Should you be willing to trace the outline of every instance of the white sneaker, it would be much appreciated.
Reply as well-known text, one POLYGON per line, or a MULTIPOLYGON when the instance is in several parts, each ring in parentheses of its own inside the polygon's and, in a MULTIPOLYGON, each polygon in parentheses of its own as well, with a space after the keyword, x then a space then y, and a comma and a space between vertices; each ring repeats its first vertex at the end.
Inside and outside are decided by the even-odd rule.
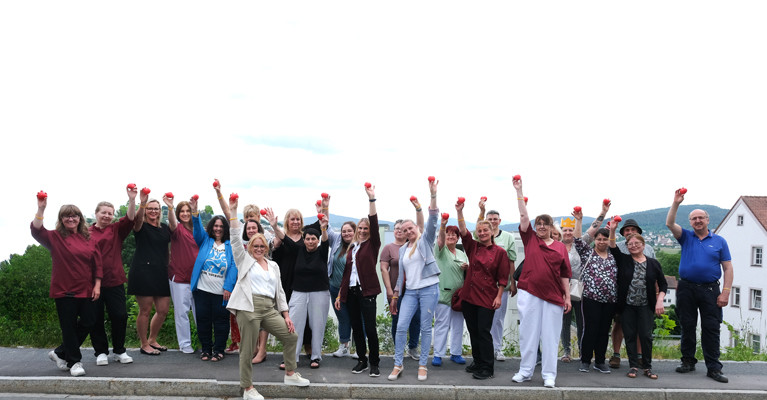
POLYGON ((496 350, 495 353, 495 357, 496 361, 500 361, 502 362, 506 360, 506 358, 501 350, 496 350))
POLYGON ((302 387, 309 386, 310 382, 309 380, 302 377, 297 371, 292 375, 284 375, 284 384, 292 386, 297 386, 302 387))
POLYGON ((48 354, 50 360, 51 359, 57 366, 60 370, 68 370, 71 368, 67 367, 67 362, 56 355, 55 351, 51 350, 48 354))
POLYGON ((194 348, 190 346, 185 346, 187 347, 183 347, 179 350, 183 353, 187 354, 191 354, 195 352, 195 350, 194 348))
POLYGON ((97 356, 96 361, 96 365, 99 366, 104 366, 108 365, 108 358, 107 354, 103 353, 101 353, 97 356))
POLYGON ((517 383, 521 383, 526 381, 530 381, 531 379, 531 377, 526 377, 519 373, 517 373, 512 377, 512 381, 517 383))
POLYGON ((555 388, 555 380, 551 379, 545 379, 544 382, 544 387, 551 388, 555 388))
POLYGON ((332 354, 333 357, 337 357, 338 358, 343 357, 347 357, 351 356, 351 354, 349 350, 349 344, 348 342, 345 344, 341 344, 338 349, 338 350, 333 353, 332 354))
POLYGON ((85 375, 85 371, 83 367, 81 362, 76 362, 70 369, 70 371, 71 375, 76 377, 79 376, 83 376, 85 375))
POLYGON ((243 399, 246 400, 264 400, 264 397, 254 388, 250 389, 243 392, 243 399))
POLYGON ((113 354, 113 357, 114 361, 118 361, 122 364, 128 364, 133 362, 133 358, 128 355, 127 352, 123 352, 125 353, 117 354, 113 354))

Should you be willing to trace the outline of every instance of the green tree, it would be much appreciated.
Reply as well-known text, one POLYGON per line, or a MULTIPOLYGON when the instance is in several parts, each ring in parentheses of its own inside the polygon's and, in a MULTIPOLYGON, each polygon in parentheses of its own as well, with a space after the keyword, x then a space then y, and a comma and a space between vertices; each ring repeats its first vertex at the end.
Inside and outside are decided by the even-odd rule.
POLYGON ((656 254, 658 260, 661 264, 664 275, 673 276, 679 279, 679 265, 681 258, 681 253, 669 253, 664 251, 660 251, 656 254))

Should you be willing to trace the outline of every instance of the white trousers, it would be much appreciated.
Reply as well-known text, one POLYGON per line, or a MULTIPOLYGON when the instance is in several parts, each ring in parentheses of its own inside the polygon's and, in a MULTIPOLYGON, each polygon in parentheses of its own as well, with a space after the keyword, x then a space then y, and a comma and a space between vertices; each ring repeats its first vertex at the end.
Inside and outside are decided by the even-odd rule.
POLYGON ((169 280, 170 291, 174 309, 174 316, 175 326, 178 344, 180 349, 187 347, 191 347, 191 333, 190 324, 188 312, 191 308, 195 322, 196 316, 195 306, 191 290, 190 283, 179 283, 169 280))
POLYGON ((502 296, 502 302, 500 307, 496 309, 493 316, 493 320, 491 328, 491 333, 493 341, 493 347, 495 352, 501 351, 503 347, 503 330, 508 303, 509 291, 504 289, 502 296))
POLYGON ((330 294, 328 290, 313 292, 303 292, 293 291, 289 305, 289 315, 294 324, 298 340, 296 350, 296 361, 298 362, 303 342, 303 337, 308 313, 309 324, 312 331, 312 340, 311 338, 312 352, 311 359, 321 359, 323 339, 330 305, 330 294))
POLYGON ((433 352, 434 357, 445 357, 447 353, 448 334, 450 337, 450 355, 461 355, 463 348, 463 336, 464 320, 462 312, 453 311, 449 305, 441 304, 437 304, 435 315, 434 329, 433 352))
POLYGON ((564 307, 547 302, 523 290, 519 290, 517 296, 517 306, 520 318, 519 336, 521 357, 519 372, 523 377, 532 377, 536 363, 538 346, 540 345, 542 356, 542 366, 541 370, 543 379, 556 379, 559 338, 561 330, 564 307))

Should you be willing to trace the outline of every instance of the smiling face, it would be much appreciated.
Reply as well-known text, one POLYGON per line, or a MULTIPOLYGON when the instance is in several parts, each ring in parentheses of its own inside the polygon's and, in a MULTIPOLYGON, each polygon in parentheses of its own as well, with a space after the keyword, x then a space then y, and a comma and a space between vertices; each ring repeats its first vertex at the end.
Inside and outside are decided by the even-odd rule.
POLYGON ((192 217, 191 209, 189 205, 187 204, 183 204, 179 209, 179 213, 178 217, 179 221, 183 223, 187 223, 191 221, 192 217))
POLYGON ((493 231, 497 230, 501 222, 501 220, 499 214, 492 213, 488 213, 490 214, 487 214, 486 219, 491 224, 493 231))
POLYGON ((641 238, 641 236, 636 235, 632 235, 627 241, 627 246, 629 253, 633 256, 638 256, 644 252, 645 244, 641 238))
POLYGON ((263 260, 268 248, 265 238, 262 234, 257 234, 255 238, 250 241, 248 245, 249 254, 255 259, 260 261, 263 260))
POLYGON ((246 224, 246 225, 245 229, 248 240, 250 240, 254 235, 258 233, 258 225, 255 221, 249 220, 246 224))
POLYGON ((151 200, 147 203, 146 210, 146 217, 147 221, 154 225, 159 225, 161 214, 161 210, 159 201, 155 200, 151 200))
POLYGON ((351 224, 347 223, 346 223, 342 226, 341 231, 342 240, 347 244, 352 242, 354 237, 355 229, 351 224))
POLYGON ((595 249, 600 252, 604 252, 606 251, 609 244, 609 240, 608 237, 601 233, 597 233, 595 240, 595 249))
POLYGON ((691 212, 689 216, 690 225, 696 233, 706 233, 708 230, 709 218, 706 212, 700 209, 696 209, 691 212))
POLYGON ((625 226, 624 225, 622 234, 624 237, 628 237, 630 235, 639 233, 637 228, 633 226, 625 226))
POLYGON ((107 206, 100 206, 96 213, 97 225, 99 228, 103 228, 109 225, 112 221, 114 217, 114 208, 107 206))
POLYGON ((288 234, 293 234, 300 233, 303 223, 301 214, 297 211, 289 211, 286 217, 286 222, 288 229, 288 234))
POLYGON ((486 246, 492 244, 493 233, 492 231, 491 224, 487 223, 478 223, 476 226, 475 232, 480 243, 481 244, 486 246))
POLYGON ((450 230, 446 231, 445 238, 445 243, 450 247, 455 247, 458 241, 458 236, 454 231, 450 230))
POLYGON ((357 241, 362 242, 370 238, 370 232, 369 223, 365 221, 361 221, 358 225, 357 230, 357 241))
POLYGON ((419 235, 418 230, 415 224, 410 221, 404 221, 401 226, 402 233, 405 238, 412 243, 416 241, 419 235))
POLYGON ((549 239, 551 236, 551 226, 542 221, 537 221, 535 225, 535 231, 537 236, 541 239, 549 239))
POLYGON ((551 232, 551 238, 555 240, 560 241, 562 240, 562 236, 561 235, 557 229, 552 229, 551 232))
POLYGON ((61 215, 61 221, 65 229, 73 233, 77 232, 79 223, 81 219, 79 215, 74 214, 61 215))
POLYGON ((394 228, 394 236, 396 241, 403 242, 407 239, 406 238, 403 231, 402 230, 402 222, 398 222, 400 223, 395 223, 394 228))
POLYGON ((562 228, 562 240, 563 242, 568 244, 573 242, 574 241, 574 237, 573 232, 574 234, 574 228, 568 227, 564 228, 562 228))
POLYGON ((224 225, 222 220, 221 219, 217 219, 214 224, 212 228, 213 236, 216 241, 221 241, 223 237, 224 231, 224 225))

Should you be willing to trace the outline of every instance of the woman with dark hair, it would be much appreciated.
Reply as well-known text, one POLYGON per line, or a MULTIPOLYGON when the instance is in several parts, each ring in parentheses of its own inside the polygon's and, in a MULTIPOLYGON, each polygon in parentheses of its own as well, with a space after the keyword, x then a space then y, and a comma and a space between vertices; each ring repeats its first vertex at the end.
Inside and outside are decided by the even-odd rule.
MULTIPOLYGON (((581 365, 578 371, 589 372, 592 356, 594 360, 593 369, 606 374, 610 373, 610 368, 605 362, 605 354, 607 347, 611 322, 616 310, 617 294, 617 267, 615 259, 608 249, 609 230, 600 227, 611 203, 602 203, 602 211, 581 239, 578 228, 574 233, 574 245, 580 257, 582 267, 581 274, 581 279, 583 286, 581 305, 583 322, 583 335, 581 339, 581 365), (593 250, 590 245, 593 240, 595 244, 593 250)), ((576 218, 581 217, 579 212, 576 218)))
POLYGON ((73 205, 65 205, 60 208, 55 231, 48 231, 43 225, 44 211, 47 205, 47 197, 42 198, 38 197, 38 210, 30 226, 32 236, 44 247, 51 252, 52 270, 49 296, 55 301, 62 337, 62 344, 48 354, 49 358, 56 363, 60 370, 69 370, 72 376, 86 375, 81 362, 80 345, 92 328, 94 321, 94 303, 100 296, 102 274, 103 270, 101 256, 90 236, 80 209, 73 205))
POLYGON ((644 256, 645 239, 639 234, 629 234, 626 241, 629 255, 623 254, 617 246, 615 233, 618 223, 613 217, 610 227, 609 245, 611 253, 616 260, 618 268, 618 310, 621 314, 621 320, 630 367, 627 376, 634 379, 637 375, 639 367, 643 369, 643 374, 652 379, 657 379, 658 375, 653 373, 651 364, 654 321, 654 315, 661 316, 665 311, 663 303, 668 286, 660 264, 656 259, 644 256), (641 349, 636 347, 638 337, 641 349), (641 361, 639 357, 640 351, 642 356, 641 361))
POLYGON ((225 306, 234 287, 236 281, 237 273, 229 237, 230 233, 229 224, 226 218, 219 215, 212 218, 204 229, 199 215, 196 199, 192 199, 190 203, 192 208, 194 239, 200 249, 194 267, 191 280, 191 287, 195 303, 198 336, 202 348, 201 361, 219 361, 224 358, 224 352, 229 332, 229 314, 225 306))
POLYGON ((136 319, 137 334, 141 342, 140 353, 147 355, 158 355, 163 351, 167 351, 167 347, 161 345, 156 341, 169 310, 170 302, 170 291, 168 279, 168 245, 171 240, 171 233, 168 225, 161 223, 162 212, 159 200, 148 200, 149 191, 140 193, 140 205, 134 221, 133 231, 136 243, 136 248, 128 279, 128 288, 127 293, 135 295, 139 308, 139 313, 136 319), (156 311, 150 322, 150 316, 153 305, 156 311))
POLYGON ((95 323, 90 334, 97 365, 108 365, 109 344, 105 328, 104 309, 109 314, 114 360, 124 364, 133 362, 132 358, 126 353, 125 342, 128 314, 126 307, 125 282, 127 282, 122 260, 122 243, 131 231, 136 212, 135 203, 137 192, 135 187, 127 187, 128 200, 127 215, 114 222, 114 215, 115 207, 110 203, 105 201, 98 204, 96 210, 96 221, 88 229, 91 237, 102 256, 103 264, 103 273, 101 295, 95 304, 95 323))
POLYGON ((520 322, 520 346, 521 358, 519 371, 513 376, 512 381, 519 383, 531 380, 535 368, 538 349, 540 344, 542 365, 541 372, 545 387, 552 388, 556 386, 558 345, 562 322, 562 315, 571 309, 569 290, 569 280, 571 273, 568 254, 564 244, 553 239, 551 235, 554 226, 552 217, 544 213, 535 218, 535 230, 530 229, 531 225, 524 196, 522 192, 522 179, 513 179, 513 185, 516 190, 520 217, 519 232, 524 245, 525 265, 520 275, 517 300, 520 322))
POLYGON ((180 351, 187 354, 195 352, 191 340, 191 327, 188 314, 190 309, 196 321, 196 310, 191 289, 191 279, 192 273, 199 249, 194 239, 193 230, 191 204, 187 201, 180 201, 174 210, 173 199, 164 195, 163 200, 168 208, 168 225, 171 232, 171 244, 170 261, 168 267, 168 277, 171 295, 174 306, 174 319, 177 338, 180 351))
POLYGON ((351 249, 347 254, 346 263, 339 294, 335 301, 335 309, 340 311, 341 303, 345 303, 349 312, 358 357, 358 361, 351 373, 359 374, 370 368, 369 375, 373 377, 380 376, 380 369, 379 344, 376 326, 376 296, 381 293, 381 289, 376 268, 381 242, 375 202, 375 187, 367 183, 365 189, 369 202, 369 217, 359 220, 351 249), (370 349, 368 362, 366 339, 370 349), (363 319, 365 332, 363 334, 363 319))
POLYGON ((475 228, 476 240, 466 226, 463 214, 464 203, 459 201, 456 205, 458 224, 463 245, 469 261, 469 265, 460 295, 461 307, 471 342, 474 362, 465 369, 476 379, 487 379, 493 377, 495 359, 491 329, 495 311, 501 306, 503 293, 511 273, 511 264, 506 250, 495 244, 492 224, 486 220, 478 221, 475 228))

